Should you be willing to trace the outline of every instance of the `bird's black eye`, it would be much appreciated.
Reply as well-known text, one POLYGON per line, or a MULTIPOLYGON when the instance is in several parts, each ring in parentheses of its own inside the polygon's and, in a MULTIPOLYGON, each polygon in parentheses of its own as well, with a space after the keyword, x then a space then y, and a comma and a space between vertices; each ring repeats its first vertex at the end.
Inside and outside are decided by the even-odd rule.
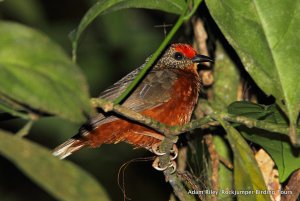
POLYGON ((184 57, 182 53, 178 52, 177 51, 174 55, 174 58, 177 60, 182 60, 184 57))

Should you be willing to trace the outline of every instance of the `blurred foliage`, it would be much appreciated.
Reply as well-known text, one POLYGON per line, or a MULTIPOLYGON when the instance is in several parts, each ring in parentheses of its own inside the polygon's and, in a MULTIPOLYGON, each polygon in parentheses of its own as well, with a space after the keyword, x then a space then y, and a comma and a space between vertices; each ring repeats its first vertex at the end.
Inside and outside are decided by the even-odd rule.
POLYGON ((85 120, 84 113, 89 114, 91 110, 89 103, 88 87, 83 75, 77 66, 73 64, 60 48, 47 37, 31 29, 15 23, 0 22, 0 41, 2 48, 0 54, 0 75, 1 95, 11 101, 6 101, 6 107, 17 109, 26 110, 27 108, 21 105, 25 105, 29 108, 52 114, 77 122, 83 123, 85 120), (19 105, 19 107, 15 108, 14 105, 19 105), (15 102, 13 105, 11 102, 15 102))
POLYGON ((68 161, 59 161, 46 149, 29 141, 13 135, 13 134, 2 131, 0 131, 0 139, 1 144, 0 149, 1 154, 8 158, 13 162, 29 177, 35 181, 42 187, 58 199, 63 200, 95 200, 99 199, 104 201, 109 199, 108 197, 93 177, 91 177, 85 172, 68 161))
MULTIPOLYGON (((0 165, 0 200, 90 200, 123 200, 123 193, 118 186, 118 171, 122 164, 131 159, 147 155, 143 150, 132 151, 131 147, 125 144, 111 145, 103 145, 100 150, 83 150, 70 157, 71 162, 58 160, 51 156, 47 147, 52 148, 76 133, 79 125, 71 122, 81 122, 90 112, 88 97, 96 96, 104 89, 129 72, 144 63, 145 59, 159 47, 170 29, 168 24, 174 25, 179 15, 188 15, 185 11, 193 2, 196 6, 202 1, 164 0, 159 3, 154 0, 145 1, 131 0, 79 0, 71 3, 67 1, 35 0, 5 0, 0 2, 0 109, 10 121, 0 121, 0 127, 6 130, 0 131, 0 165), (35 122, 26 139, 14 135, 29 121, 35 122), (71 55, 77 50, 77 65, 71 63, 71 55), (54 116, 43 117, 36 121, 37 115, 50 115, 54 116), (149 8, 155 10, 145 10, 140 8, 149 8)), ((215 82, 213 86, 203 90, 204 94, 199 102, 199 106, 205 108, 205 104, 209 104, 214 111, 244 116, 253 122, 257 121, 273 123, 285 128, 290 127, 290 136, 254 128, 250 128, 238 123, 230 124, 222 119, 218 119, 224 129, 212 127, 206 130, 195 130, 196 137, 187 136, 189 152, 189 157, 187 170, 191 172, 201 188, 209 189, 210 164, 207 148, 199 136, 207 132, 217 135, 214 140, 218 154, 234 164, 234 172, 223 164, 219 166, 219 189, 231 189, 232 185, 238 190, 264 190, 266 186, 253 155, 253 151, 244 138, 263 148, 271 155, 277 166, 281 183, 285 182, 293 171, 299 169, 299 149, 294 147, 289 139, 295 144, 300 143, 297 133, 300 99, 300 89, 298 80, 299 68, 299 52, 300 2, 291 0, 271 2, 267 1, 224 1, 208 0, 200 5, 196 16, 201 16, 209 33, 209 47, 215 56, 214 76, 215 82), (241 80, 246 80, 258 104, 247 101, 234 102, 239 98, 241 80)), ((153 170, 149 162, 131 163, 124 173, 126 195, 134 200, 168 200, 171 191, 162 174, 153 170)), ((171 41, 192 42, 192 23, 185 23, 171 41)), ((237 196, 236 200, 269 200, 268 196, 255 194, 248 196, 237 196)), ((219 199, 231 199, 232 197, 220 196, 219 199)))

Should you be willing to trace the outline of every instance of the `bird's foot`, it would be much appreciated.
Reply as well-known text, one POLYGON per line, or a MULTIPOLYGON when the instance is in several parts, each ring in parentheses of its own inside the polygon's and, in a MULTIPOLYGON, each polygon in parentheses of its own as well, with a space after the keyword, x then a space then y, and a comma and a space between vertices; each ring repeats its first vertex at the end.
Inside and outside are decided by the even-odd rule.
POLYGON ((170 160, 170 162, 164 167, 160 167, 159 160, 160 162, 159 157, 156 157, 152 164, 152 167, 157 170, 159 171, 163 171, 167 169, 168 168, 172 168, 173 170, 172 169, 171 174, 173 174, 177 169, 177 165, 175 161, 174 160, 170 160))
MULTIPOLYGON (((163 171, 167 169, 168 168, 172 168, 171 174, 172 174, 176 171, 177 167, 177 165, 175 159, 177 158, 178 154, 178 149, 176 145, 177 144, 174 144, 172 150, 170 150, 170 162, 164 167, 160 167, 159 160, 160 162, 160 157, 156 157, 152 164, 152 167, 157 170, 159 171, 163 171)), ((157 143, 152 146, 152 152, 156 154, 158 156, 162 156, 166 154, 167 153, 161 152, 159 151, 159 147, 161 144, 162 143, 157 143)))
MULTIPOLYGON (((153 145, 152 148, 152 152, 157 155, 160 156, 162 156, 166 154, 167 153, 161 152, 159 151, 159 147, 161 143, 157 143, 153 145)), ((171 158, 172 161, 176 159, 178 155, 178 149, 176 145, 177 144, 174 144, 172 150, 170 150, 171 158)))

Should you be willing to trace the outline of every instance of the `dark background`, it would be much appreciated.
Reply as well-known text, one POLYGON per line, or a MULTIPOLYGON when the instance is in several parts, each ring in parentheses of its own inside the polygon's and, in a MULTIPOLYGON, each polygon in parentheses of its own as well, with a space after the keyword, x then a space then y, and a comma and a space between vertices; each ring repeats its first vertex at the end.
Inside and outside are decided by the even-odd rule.
MULTIPOLYGON (((99 17, 88 29, 83 35, 80 42, 78 54, 78 64, 82 69, 89 83, 91 96, 96 96, 107 87, 134 69, 143 64, 145 59, 154 52, 164 38, 171 25, 175 23, 177 16, 160 12, 141 9, 128 9, 99 17)), ((63 47, 70 56, 71 50, 71 44, 67 36, 79 23, 84 14, 95 1, 91 0, 78 0, 74 1, 68 0, 6 0, 0 3, 0 19, 15 21, 30 26, 43 32, 63 47)), ((139 149, 133 150, 130 145, 122 143, 115 145, 104 145, 99 149, 85 149, 66 159, 74 162, 97 178, 107 191, 112 200, 123 200, 123 194, 118 185, 118 172, 121 166, 132 159, 151 156, 149 152, 139 149)), ((171 188, 165 181, 162 173, 158 172, 151 167, 151 161, 131 163, 124 172, 126 193, 133 200, 168 200, 171 188)), ((49 201, 55 199, 34 183, 25 175, 14 166, 11 162, 0 156, 0 201, 37 200, 49 201)), ((76 125, 61 119, 53 117, 47 117, 40 120, 35 124, 27 138, 51 149, 75 134, 80 125, 76 125)), ((0 127, 15 132, 23 126, 25 122, 17 120, 0 122, 0 127)), ((179 41, 190 42, 190 31, 188 23, 174 40, 179 41)))

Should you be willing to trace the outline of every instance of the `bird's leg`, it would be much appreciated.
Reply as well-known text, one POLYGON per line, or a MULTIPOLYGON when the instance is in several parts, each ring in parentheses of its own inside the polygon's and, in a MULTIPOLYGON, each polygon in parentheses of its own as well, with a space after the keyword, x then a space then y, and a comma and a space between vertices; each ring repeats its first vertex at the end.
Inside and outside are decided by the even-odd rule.
MULTIPOLYGON (((150 149, 147 150, 149 150, 155 154, 159 156, 165 155, 167 153, 163 153, 159 151, 159 146, 161 145, 161 141, 162 141, 166 138, 163 135, 155 133, 149 132, 145 132, 141 133, 136 133, 139 134, 146 136, 147 136, 160 140, 160 142, 153 144, 150 149)), ((172 150, 170 150, 170 153, 174 155, 172 156, 171 160, 175 160, 177 158, 178 154, 178 149, 176 145, 177 144, 174 144, 172 150)))
MULTIPOLYGON (((155 143, 154 146, 153 144, 151 149, 153 153, 159 156, 161 156, 167 154, 159 151, 159 147, 161 143, 160 141, 159 143, 155 143)), ((171 158, 171 160, 175 160, 177 158, 178 154, 178 149, 176 145, 177 144, 174 144, 172 150, 170 150, 170 153, 174 155, 171 158)))
POLYGON ((173 169, 171 172, 172 175, 177 169, 177 165, 175 161, 174 160, 170 160, 169 164, 168 165, 164 167, 160 167, 159 162, 159 157, 156 157, 152 164, 152 167, 155 169, 159 171, 163 171, 167 169, 168 168, 172 167, 173 169))
MULTIPOLYGON (((170 160, 170 161, 168 165, 164 167, 160 167, 159 164, 159 157, 156 157, 153 163, 152 164, 153 168, 160 171, 163 171, 170 167, 173 167, 173 169, 171 173, 174 173, 176 170, 177 166, 175 160, 177 158, 178 154, 178 149, 176 145, 177 144, 173 144, 172 150, 170 150, 170 155, 171 153, 170 160)), ((151 137, 159 140, 160 142, 153 144, 149 150, 158 156, 162 156, 166 154, 167 153, 161 152, 159 151, 159 147, 165 138, 164 136, 156 133, 148 132, 144 132, 140 133, 139 131, 138 135, 139 134, 151 137)))
MULTIPOLYGON (((170 160, 169 164, 164 167, 160 167, 159 161, 159 157, 156 157, 152 164, 152 167, 157 170, 159 171, 163 171, 170 167, 174 168, 173 169, 171 173, 171 174, 175 172, 177 168, 177 163, 176 165, 175 159, 177 158, 178 154, 178 149, 176 145, 177 144, 173 144, 173 147, 171 151, 170 149, 170 154, 171 152, 172 156, 170 156, 170 160)), ((159 156, 162 156, 166 154, 167 153, 159 152, 159 147, 161 144, 161 142, 158 143, 154 144, 152 147, 152 152, 159 156)))

